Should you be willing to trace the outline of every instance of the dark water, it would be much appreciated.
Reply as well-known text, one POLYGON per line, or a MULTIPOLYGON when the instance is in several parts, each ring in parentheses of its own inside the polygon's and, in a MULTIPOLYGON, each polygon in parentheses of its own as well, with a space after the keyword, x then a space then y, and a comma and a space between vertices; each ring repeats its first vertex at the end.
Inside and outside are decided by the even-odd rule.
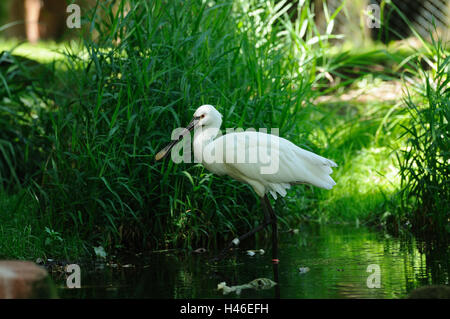
MULTIPOLYGON (((257 244, 249 242, 238 251, 233 252, 228 259, 217 264, 209 263, 209 253, 199 254, 176 251, 153 253, 128 259, 120 263, 123 267, 100 265, 103 269, 81 266, 81 289, 67 289, 65 277, 59 276, 55 279, 58 286, 58 293, 61 298, 254 298, 372 298, 403 298, 414 288, 432 284, 449 285, 449 272, 450 268, 448 247, 437 249, 412 239, 402 241, 362 227, 358 228, 350 226, 308 226, 300 229, 298 233, 280 233, 278 270, 274 269, 271 262, 270 239, 257 244), (228 286, 245 284, 257 278, 268 278, 273 280, 278 275, 279 285, 266 290, 244 289, 239 296, 233 292, 227 295, 217 290, 217 285, 224 281, 228 286), (378 265, 380 288, 368 288, 368 277, 375 272, 367 272, 369 265, 378 265), (265 249, 264 255, 247 256, 245 249, 265 249), (299 272, 299 267, 308 267, 309 271, 303 273, 299 272)), ((369 279, 369 284, 377 282, 369 279)))

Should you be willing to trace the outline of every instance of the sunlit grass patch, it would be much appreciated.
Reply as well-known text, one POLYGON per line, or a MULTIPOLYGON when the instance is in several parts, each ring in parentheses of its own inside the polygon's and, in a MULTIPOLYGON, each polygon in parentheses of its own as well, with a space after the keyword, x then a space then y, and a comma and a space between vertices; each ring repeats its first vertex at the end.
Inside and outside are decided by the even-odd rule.
POLYGON ((401 97, 399 90, 399 81, 391 82, 385 82, 373 77, 363 77, 340 95, 349 97, 341 100, 339 96, 320 99, 325 102, 318 104, 318 114, 322 114, 316 120, 322 124, 322 128, 315 130, 311 137, 311 141, 316 145, 323 146, 323 155, 334 160, 338 165, 332 175, 337 184, 331 191, 319 191, 320 197, 316 210, 316 216, 319 220, 326 221, 364 222, 376 215, 382 215, 386 210, 384 203, 398 192, 400 185, 400 180, 396 163, 395 150, 402 146, 404 142, 400 137, 401 131, 398 123, 404 122, 405 112, 398 104, 401 97), (374 98, 380 88, 388 93, 392 97, 386 100, 374 98))
MULTIPOLYGON (((68 43, 64 42, 58 43, 51 41, 41 41, 35 44, 32 44, 28 42, 21 42, 17 40, 0 38, 0 51, 12 51, 13 54, 31 59, 41 63, 47 63, 52 62, 58 60, 62 60, 65 58, 62 52, 63 52, 68 43)), ((76 41, 72 41, 71 45, 76 45, 76 41)))
POLYGON ((377 213, 381 213, 382 206, 386 199, 398 190, 400 183, 398 175, 398 169, 393 165, 396 157, 392 153, 391 149, 384 147, 373 147, 359 150, 354 153, 349 153, 344 157, 344 161, 333 175, 338 184, 328 193, 323 193, 323 201, 319 201, 319 209, 325 213, 329 220, 338 219, 346 221, 365 220, 370 214, 377 213))

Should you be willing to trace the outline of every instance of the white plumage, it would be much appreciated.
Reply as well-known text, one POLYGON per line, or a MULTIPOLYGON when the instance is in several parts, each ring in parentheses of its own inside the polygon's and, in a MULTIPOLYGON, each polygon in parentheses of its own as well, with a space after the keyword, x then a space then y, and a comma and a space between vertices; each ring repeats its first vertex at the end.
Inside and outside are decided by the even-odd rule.
POLYGON ((232 245, 238 245, 240 241, 254 234, 268 225, 272 223, 272 263, 278 264, 277 218, 266 193, 270 193, 276 200, 277 194, 284 197, 291 185, 303 183, 323 188, 330 189, 336 184, 330 175, 333 167, 337 166, 335 162, 298 147, 286 139, 277 136, 254 131, 236 132, 230 133, 220 136, 220 127, 222 123, 222 116, 212 105, 202 105, 195 111, 193 119, 179 137, 171 142, 155 156, 156 161, 165 158, 173 147, 194 129, 194 139, 193 144, 195 161, 202 163, 209 171, 219 175, 227 175, 241 182, 248 183, 261 198, 261 202, 265 215, 264 223, 238 238, 233 239, 229 246, 218 257, 222 257, 232 245))
POLYGON ((323 188, 330 189, 336 184, 330 175, 333 167, 337 166, 335 162, 303 149, 280 137, 259 132, 250 131, 231 133, 215 138, 219 132, 222 121, 220 113, 211 105, 203 105, 196 110, 193 117, 199 119, 195 125, 196 129, 194 136, 194 158, 212 172, 219 175, 228 175, 236 180, 250 184, 258 195, 262 197, 269 192, 276 199, 278 194, 284 197, 291 185, 303 183, 323 188), (268 166, 267 161, 268 157, 254 155, 266 154, 270 154, 270 158, 278 160, 278 168, 274 173, 262 174, 262 168, 268 166), (211 154, 215 156, 213 161, 204 154, 211 154), (241 161, 237 160, 240 155, 241 161))

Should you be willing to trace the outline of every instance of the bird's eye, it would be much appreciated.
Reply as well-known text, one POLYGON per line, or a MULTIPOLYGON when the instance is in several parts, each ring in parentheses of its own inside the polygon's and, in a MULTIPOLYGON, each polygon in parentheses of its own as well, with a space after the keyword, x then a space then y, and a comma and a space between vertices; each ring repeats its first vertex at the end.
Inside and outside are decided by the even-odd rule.
POLYGON ((205 116, 205 114, 202 114, 200 117, 202 120, 205 116))

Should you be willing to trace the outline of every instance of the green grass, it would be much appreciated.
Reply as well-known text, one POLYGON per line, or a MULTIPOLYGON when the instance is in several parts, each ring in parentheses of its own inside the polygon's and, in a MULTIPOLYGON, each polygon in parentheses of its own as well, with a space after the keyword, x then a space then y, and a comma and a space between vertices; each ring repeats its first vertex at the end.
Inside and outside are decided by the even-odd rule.
POLYGON ((330 219, 340 218, 348 221, 359 220, 367 220, 370 214, 381 211, 380 205, 385 202, 385 197, 391 195, 399 185, 398 170, 394 165, 395 157, 393 150, 399 144, 395 137, 400 135, 390 128, 384 127, 383 118, 394 106, 388 102, 370 102, 366 103, 345 105, 343 109, 352 114, 344 117, 334 117, 334 126, 328 130, 332 139, 328 142, 332 145, 331 156, 341 165, 334 176, 339 183, 329 193, 325 193, 319 206, 330 219))
POLYGON ((76 41, 72 41, 72 43, 58 43, 47 41, 41 41, 35 44, 31 44, 25 41, 19 42, 14 39, 3 39, 0 43, 0 52, 5 51, 12 51, 13 49, 15 55, 20 56, 34 60, 41 63, 50 63, 56 60, 64 60, 64 55, 62 52, 66 46, 71 45, 76 45, 76 41))
MULTIPOLYGON (((232 2, 174 1, 167 2, 117 1, 114 11, 110 1, 102 1, 97 8, 103 15, 88 14, 96 39, 88 32, 80 42, 46 47, 43 42, 37 46, 21 45, 8 54, 8 63, 0 64, 0 194, 4 222, 0 236, 12 244, 1 246, 0 255, 29 259, 46 254, 65 258, 92 253, 92 246, 104 246, 108 251, 127 249, 140 250, 173 247, 215 247, 260 223, 263 218, 258 201, 250 187, 227 178, 213 176, 200 165, 153 162, 154 155, 169 141, 172 129, 188 124, 194 110, 201 104, 214 104, 224 116, 223 127, 279 127, 281 135, 302 147, 335 160, 339 165, 334 174, 337 185, 331 192, 298 185, 276 208, 283 228, 288 228, 303 219, 379 224, 390 222, 390 216, 398 215, 400 181, 395 152, 406 144, 401 127, 409 117, 398 101, 314 103, 320 95, 345 93, 349 89, 401 78, 401 74, 414 74, 414 66, 408 59, 412 53, 388 47, 375 46, 364 51, 337 49, 328 41, 337 36, 330 33, 318 34, 309 5, 298 7, 297 20, 292 21, 287 14, 289 2, 236 1, 232 2), (38 63, 22 58, 33 56, 32 52, 39 52, 38 63), (6 219, 10 210, 14 219, 6 219)), ((14 48, 14 42, 4 42, 0 48, 14 48)), ((328 24, 332 22, 336 15, 329 13, 328 24)))
MULTIPOLYGON (((289 207, 300 207, 306 219, 324 222, 338 222, 362 224, 380 224, 383 215, 390 212, 386 202, 396 195, 400 188, 400 179, 395 150, 404 145, 405 141, 400 138, 402 131, 398 123, 404 122, 406 112, 401 106, 401 101, 389 100, 384 101, 378 100, 376 96, 370 100, 366 101, 355 98, 348 101, 340 101, 339 96, 327 102, 319 102, 311 119, 322 126, 312 131, 309 140, 315 145, 321 145, 320 154, 336 161, 339 165, 334 171, 332 175, 337 182, 336 186, 330 191, 311 188, 305 193, 297 187, 297 193, 289 201, 289 207), (310 198, 310 201, 305 201, 305 196, 310 198)), ((347 89, 346 93, 351 92, 362 85, 370 92, 370 86, 377 87, 381 82, 377 80, 362 78, 347 89)))
POLYGON ((406 219, 411 220, 412 226, 416 233, 426 237, 434 237, 438 234, 443 238, 449 237, 450 231, 449 219, 450 193, 448 176, 450 175, 449 123, 450 117, 450 52, 445 49, 440 41, 433 41, 431 48, 433 52, 433 58, 427 61, 432 62, 432 72, 424 72, 420 67, 418 70, 421 80, 406 93, 405 100, 409 113, 409 121, 404 126, 404 135, 408 137, 406 145, 399 153, 398 158, 400 173, 402 180, 402 209, 406 219))
POLYGON ((88 255, 89 251, 84 242, 73 233, 69 233, 63 231, 59 232, 52 229, 52 221, 46 220, 45 216, 41 215, 35 201, 30 193, 24 190, 14 195, 8 195, 5 193, 0 193, 0 258, 5 259, 21 259, 36 260, 36 258, 58 258, 68 260, 74 260, 79 257, 88 255))
MULTIPOLYGON (((165 6, 132 1, 131 10, 125 18, 123 7, 110 15, 111 19, 96 22, 96 28, 101 36, 96 42, 86 39, 87 58, 82 59, 69 51, 63 72, 55 73, 56 81, 47 92, 37 92, 46 105, 38 119, 50 148, 44 149, 46 159, 40 161, 39 179, 31 179, 31 185, 40 200, 40 209, 55 222, 55 229, 60 230, 70 225, 75 233, 94 242, 100 242, 107 247, 151 248, 170 245, 191 247, 200 243, 212 245, 253 225, 261 220, 260 214, 248 214, 257 208, 253 197, 248 197, 248 187, 226 179, 217 179, 202 173, 202 168, 184 164, 152 163, 154 153, 168 141, 172 129, 187 123, 194 109, 200 104, 213 103, 224 115, 224 126, 253 127, 280 127, 283 135, 291 138, 306 137, 309 128, 295 125, 299 119, 308 117, 310 109, 301 106, 312 97, 311 80, 316 74, 299 73, 297 68, 306 66, 304 59, 292 61, 291 38, 279 42, 276 36, 281 25, 275 25, 277 10, 269 8, 258 15, 231 15, 233 8, 231 2, 212 6, 199 2, 184 6, 175 2, 165 6), (265 23, 264 19, 272 20, 272 24, 265 23), (249 32, 260 28, 260 33, 249 32)), ((309 30, 306 39, 295 39, 299 45, 316 35, 309 30)), ((309 9, 304 7, 304 19, 311 19, 309 9)), ((255 4, 246 9, 256 11, 259 5, 255 4)), ((317 47, 326 45, 322 41, 317 47)))

